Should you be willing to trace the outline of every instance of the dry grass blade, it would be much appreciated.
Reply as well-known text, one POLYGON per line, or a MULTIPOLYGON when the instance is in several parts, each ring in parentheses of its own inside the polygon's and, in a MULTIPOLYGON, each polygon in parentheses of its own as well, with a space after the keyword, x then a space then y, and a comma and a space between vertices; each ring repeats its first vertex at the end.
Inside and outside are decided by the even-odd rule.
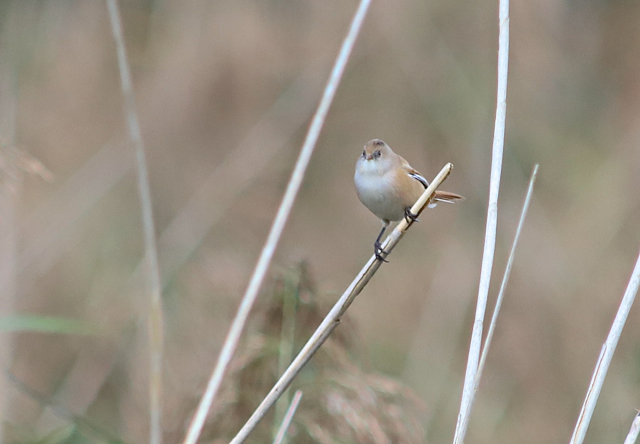
POLYGON ((110 22, 116 46, 124 103, 124 110, 129 133, 135 149, 137 165, 138 188, 141 204, 145 251, 150 287, 149 325, 150 373, 150 444, 157 444, 161 443, 162 376, 163 332, 163 320, 161 294, 161 285, 151 201, 148 176, 143 142, 135 104, 135 96, 133 90, 129 66, 127 60, 122 27, 118 6, 116 0, 107 0, 110 22))
POLYGON ((599 357, 578 419, 571 439, 570 444, 580 444, 583 442, 605 378, 619 339, 634 301, 636 295, 640 286, 640 253, 634 268, 634 269, 614 320, 608 336, 604 344, 599 357))
POLYGON ((273 442, 273 444, 282 444, 288 429, 304 392, 297 390, 294 395, 289 407, 286 412, 285 416, 273 442))
POLYGON ((477 305, 468 358, 461 404, 454 437, 454 444, 462 444, 467 430, 476 377, 478 368, 483 327, 495 249, 497 225, 498 201, 504 144, 506 113, 506 102, 508 71, 509 47, 509 0, 499 0, 499 38, 497 100, 493 142, 489 200, 485 238, 477 305))
MULTIPOLYGON (((299 287, 299 283, 290 278, 285 278, 284 283, 285 291, 283 292, 282 313, 282 325, 280 333, 280 344, 278 348, 278 376, 284 372, 294 356, 294 350, 296 327, 296 314, 299 296, 295 288, 299 287)), ((288 409, 287 405, 291 403, 286 394, 277 401, 275 409, 274 428, 281 422, 286 415, 288 409)))
MULTIPOLYGON (((273 405, 319 348, 324 343, 335 328, 339 325, 341 317, 383 263, 372 256, 330 311, 305 345, 249 419, 231 442, 231 444, 239 444, 245 441, 250 433, 264 416, 269 408, 273 405)), ((451 172, 453 165, 449 163, 440 172, 411 209, 412 213, 419 215, 426 206, 437 189, 451 172)), ((382 250, 387 252, 386 256, 390 253, 412 223, 403 219, 382 244, 382 250)))
POLYGON ((517 228, 505 271, 490 324, 488 332, 484 343, 474 386, 474 390, 470 408, 473 403, 475 395, 477 391, 494 333, 497 320, 505 294, 507 284, 509 279, 515 256, 515 253, 531 199, 539 165, 536 164, 533 170, 517 228))
POLYGON ((184 444, 195 444, 200 434, 206 418, 207 413, 219 388, 226 369, 231 360, 237 346, 240 336, 265 276, 296 197, 302 183, 303 178, 330 106, 332 102, 365 17, 371 0, 361 0, 358 8, 351 23, 349 31, 342 45, 332 70, 321 100, 314 116, 276 216, 239 308, 224 343, 217 363, 210 378, 204 394, 188 429, 184 444))
POLYGON ((633 421, 629 432, 623 444, 632 444, 636 443, 638 436, 640 433, 640 411, 638 411, 633 421))

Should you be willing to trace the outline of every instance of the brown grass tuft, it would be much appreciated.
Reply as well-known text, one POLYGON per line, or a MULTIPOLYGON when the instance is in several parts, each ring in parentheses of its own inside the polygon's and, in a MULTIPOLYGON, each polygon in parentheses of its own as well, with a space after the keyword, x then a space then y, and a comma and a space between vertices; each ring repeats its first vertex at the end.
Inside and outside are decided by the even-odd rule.
MULTIPOLYGON (((298 388, 305 393, 287 435, 296 443, 319 443, 352 442, 377 444, 390 442, 423 443, 424 432, 420 419, 425 408, 411 389, 388 377, 369 371, 362 356, 363 345, 355 324, 345 315, 341 326, 318 352, 292 385, 291 394, 298 388)), ((232 363, 219 397, 210 413, 202 434, 203 442, 226 442, 234 436, 278 378, 278 360, 285 299, 294 298, 297 306, 295 318, 294 350, 298 350, 313 332, 331 306, 318 301, 316 285, 306 265, 302 262, 293 270, 287 270, 274 278, 261 298, 264 302, 257 307, 251 318, 247 336, 232 363)), ((252 441, 266 442, 273 438, 275 413, 271 410, 252 435, 252 441)), ((192 399, 192 410, 197 400, 192 399)), ((173 436, 168 438, 168 442, 173 442, 173 436)), ((191 416, 184 415, 185 422, 191 416)))

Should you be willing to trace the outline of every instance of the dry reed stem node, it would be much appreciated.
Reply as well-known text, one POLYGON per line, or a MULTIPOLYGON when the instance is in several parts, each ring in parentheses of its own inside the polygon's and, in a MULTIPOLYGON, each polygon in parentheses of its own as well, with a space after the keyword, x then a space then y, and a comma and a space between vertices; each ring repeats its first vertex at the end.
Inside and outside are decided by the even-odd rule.
MULTIPOLYGON (((356 297, 362 290, 383 263, 373 255, 345 291, 293 361, 232 441, 231 444, 238 444, 243 443, 251 432, 283 393, 306 364, 338 325, 342 316, 356 297)), ((423 193, 411 209, 412 214, 420 215, 432 198, 438 188, 454 168, 452 164, 448 162, 423 193)), ((385 240, 382 245, 382 249, 390 254, 393 249, 414 221, 403 219, 385 240)))

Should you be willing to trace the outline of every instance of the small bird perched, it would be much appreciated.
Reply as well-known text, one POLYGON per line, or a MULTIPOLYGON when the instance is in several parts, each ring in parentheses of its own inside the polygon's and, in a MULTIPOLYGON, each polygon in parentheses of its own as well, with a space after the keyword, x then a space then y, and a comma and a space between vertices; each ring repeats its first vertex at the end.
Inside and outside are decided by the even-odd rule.
MULTIPOLYGON (((391 148, 383 141, 378 139, 373 139, 366 144, 356 164, 354 180, 359 200, 375 215, 383 221, 383 227, 374 244, 375 255, 378 260, 387 261, 380 255, 388 253, 382 249, 380 240, 391 221, 399 221, 404 218, 417 222, 417 216, 411 212, 411 208, 429 185, 428 181, 419 173, 409 165, 405 159, 393 152, 391 148)), ((428 207, 435 207, 438 202, 454 203, 457 199, 464 199, 459 194, 443 191, 437 191, 428 207)))

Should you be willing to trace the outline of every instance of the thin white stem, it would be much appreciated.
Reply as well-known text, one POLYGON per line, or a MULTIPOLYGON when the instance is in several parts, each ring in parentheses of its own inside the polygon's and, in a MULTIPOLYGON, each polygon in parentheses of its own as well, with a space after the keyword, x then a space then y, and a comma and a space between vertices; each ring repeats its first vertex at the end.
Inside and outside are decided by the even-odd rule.
POLYGON ((297 390, 287 410, 283 420, 274 440, 272 444, 282 444, 286 434, 300 401, 303 394, 302 390, 297 390))
POLYGON ((137 167, 138 188, 141 204, 145 251, 150 289, 150 300, 148 322, 150 365, 149 373, 150 401, 150 444, 161 444, 162 380, 163 331, 163 319, 161 293, 161 281, 158 263, 156 242, 148 175, 145 157, 145 151, 136 109, 135 96, 132 85, 130 70, 127 59, 120 16, 116 0, 107 0, 109 15, 117 52, 118 63, 124 100, 124 111, 129 132, 135 150, 137 167))
POLYGON ((569 444, 582 444, 588 428, 594 410, 611 361, 633 302, 640 286, 640 253, 631 276, 631 277, 608 336, 603 346, 599 357, 579 416, 571 439, 569 444))
POLYGON ((338 87, 347 62, 350 56, 370 4, 371 0, 361 0, 360 4, 353 19, 348 33, 343 43, 324 91, 322 98, 314 116, 276 216, 265 244, 241 303, 225 340, 216 365, 209 380, 207 387, 187 431, 184 444, 195 444, 200 434, 208 412, 219 389, 225 372, 234 354, 244 326, 254 303, 271 261, 295 200, 327 114, 338 87))
POLYGON ((528 211, 539 166, 537 163, 533 170, 517 228, 505 271, 499 292, 489 328, 484 344, 476 377, 473 396, 470 403, 473 404, 478 388, 492 340, 497 322, 497 318, 499 314, 506 290, 506 288, 514 262, 515 254, 525 219, 528 211))
POLYGON ((462 444, 467 430, 472 399, 478 367, 484 319, 486 308, 496 242, 498 202, 504 144, 506 113, 506 103, 509 53, 509 0, 499 0, 499 37, 498 62, 497 102, 493 141, 489 199, 483 256, 481 270, 477 304, 470 345, 461 404, 454 437, 454 444, 462 444))
POLYGON ((628 434, 623 444, 635 444, 640 433, 640 411, 635 416, 628 434))
MULTIPOLYGON (((231 444, 242 444, 266 413, 283 393, 306 364, 338 325, 343 314, 381 266, 382 262, 374 255, 369 260, 330 311, 293 361, 232 441, 231 444)), ((451 172, 453 165, 449 163, 440 172, 411 209, 412 213, 419 215, 426 206, 437 189, 451 172)), ((386 257, 385 252, 390 253, 412 223, 403 219, 382 244, 382 256, 386 257)))

